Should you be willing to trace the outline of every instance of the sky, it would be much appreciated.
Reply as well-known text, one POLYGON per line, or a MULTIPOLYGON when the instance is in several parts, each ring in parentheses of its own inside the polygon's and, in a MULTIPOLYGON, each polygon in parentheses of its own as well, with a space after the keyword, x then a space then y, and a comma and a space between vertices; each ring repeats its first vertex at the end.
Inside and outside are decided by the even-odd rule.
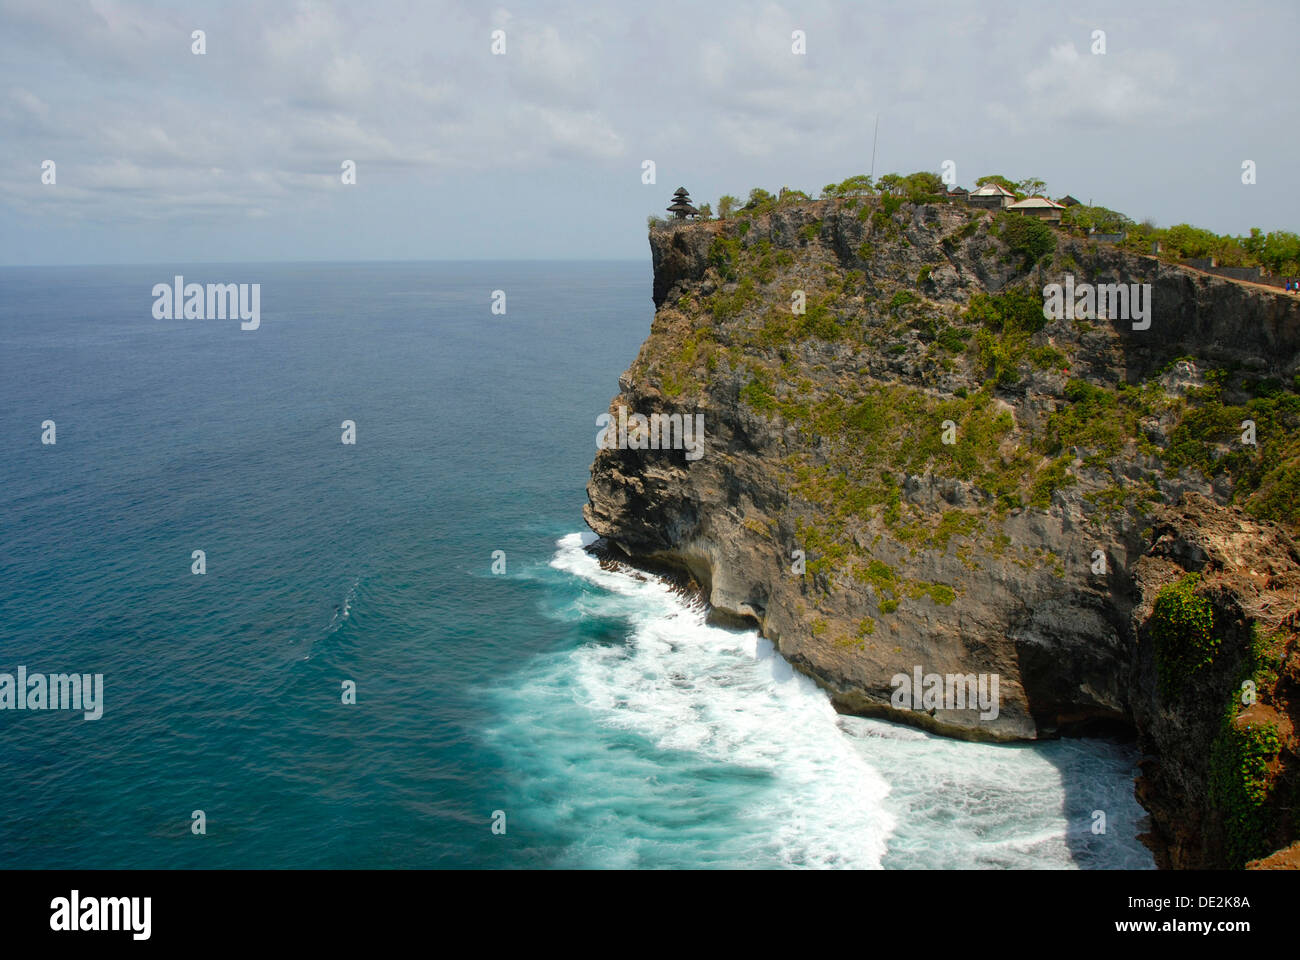
POLYGON ((1297 92, 1300 3, 1282 2, 886 2, 536 2, 158 2, 114 0, 0 0, 0 265, 425 259, 648 259, 646 216, 664 212, 675 187, 687 186, 697 204, 785 185, 809 192, 872 168, 873 126, 880 119, 874 172, 940 171, 951 160, 959 185, 988 174, 1045 180, 1050 196, 1073 195, 1166 226, 1182 222, 1239 235, 1251 228, 1300 230, 1300 193, 1295 187, 1300 128, 1297 92), (1242 183, 1244 161, 1254 162, 1256 183, 1242 183), (355 163, 355 183, 343 183, 344 162, 355 163), (504 53, 493 53, 494 31, 504 31, 504 53), (644 161, 654 161, 655 183, 644 183, 644 161), (204 54, 194 53, 194 30, 203 30, 204 54), (794 31, 802 31, 805 53, 794 53, 794 31), (1093 53, 1100 29, 1106 52, 1093 53))

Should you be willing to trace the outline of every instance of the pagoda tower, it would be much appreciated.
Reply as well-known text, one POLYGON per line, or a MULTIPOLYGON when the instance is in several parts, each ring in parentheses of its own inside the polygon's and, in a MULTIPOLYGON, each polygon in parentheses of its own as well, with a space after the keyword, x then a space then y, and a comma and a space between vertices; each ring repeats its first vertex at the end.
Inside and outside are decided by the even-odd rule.
POLYGON ((688 192, 684 187, 679 187, 673 194, 673 203, 665 209, 675 215, 677 219, 685 219, 691 216, 699 216, 700 211, 692 205, 688 192))

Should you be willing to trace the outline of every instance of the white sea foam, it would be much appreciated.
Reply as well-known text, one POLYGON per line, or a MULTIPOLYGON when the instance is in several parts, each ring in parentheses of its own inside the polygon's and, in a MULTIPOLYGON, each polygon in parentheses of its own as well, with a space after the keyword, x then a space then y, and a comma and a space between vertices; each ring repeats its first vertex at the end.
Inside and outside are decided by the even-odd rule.
POLYGON ((575 652, 573 660, 579 686, 601 723, 649 738, 660 750, 685 752, 713 762, 767 773, 772 781, 746 813, 755 829, 768 830, 780 860, 790 865, 878 867, 894 820, 881 804, 889 787, 838 728, 838 717, 824 694, 808 679, 798 674, 754 631, 734 631, 707 625, 703 607, 689 603, 660 580, 605 569, 584 549, 583 536, 565 536, 551 565, 603 588, 632 627, 626 646, 588 645, 575 652))
POLYGON ((704 610, 658 579, 623 569, 605 569, 584 548, 591 535, 572 534, 561 539, 549 567, 586 585, 557 617, 605 622, 622 642, 590 642, 532 665, 509 695, 507 729, 497 731, 500 747, 520 776, 528 816, 553 835, 571 838, 556 861, 571 866, 1033 867, 1150 867, 1151 858, 1135 839, 1141 811, 1132 795, 1132 752, 1112 744, 1083 740, 1009 747, 957 742, 886 722, 838 716, 821 690, 793 669, 755 632, 723 629, 706 624, 704 610), (1093 809, 1107 811, 1107 834, 1090 833, 1093 809))
POLYGON ((356 577, 346 593, 341 607, 336 607, 333 616, 323 632, 331 634, 337 631, 350 616, 353 602, 355 601, 360 578, 356 577))

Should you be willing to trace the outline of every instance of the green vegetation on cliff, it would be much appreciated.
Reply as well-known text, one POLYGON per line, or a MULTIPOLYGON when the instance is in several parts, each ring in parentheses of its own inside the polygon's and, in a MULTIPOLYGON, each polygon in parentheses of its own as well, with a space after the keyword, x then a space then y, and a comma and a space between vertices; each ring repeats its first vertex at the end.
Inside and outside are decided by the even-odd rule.
MULTIPOLYGON (((1033 218, 1003 210, 996 215, 990 232, 1004 241, 1011 255, 1019 258, 1022 270, 1029 268, 1055 249, 1057 240, 1056 233, 1046 224, 1033 218)), ((1037 305, 1041 317, 1041 301, 1037 305)))
MULTIPOLYGON (((708 296, 679 305, 692 327, 677 357, 662 367, 663 390, 674 398, 701 388, 722 361, 743 375, 741 400, 761 415, 783 417, 811 435, 838 436, 841 428, 855 432, 864 462, 906 445, 905 469, 976 483, 1003 510, 1026 505, 1046 510, 1055 490, 1076 485, 1075 466, 1066 454, 1076 450, 1085 467, 1098 469, 1135 451, 1156 458, 1156 471, 1113 489, 1105 503, 1107 517, 1117 508, 1139 515, 1148 502, 1161 499, 1161 476, 1173 481, 1186 468, 1208 479, 1224 476, 1231 481, 1232 499, 1260 518, 1300 523, 1300 400, 1295 383, 1256 379, 1238 369, 1204 370, 1204 387, 1169 394, 1159 381, 1169 367, 1138 385, 1107 383, 1078 368, 1081 339, 1093 324, 1077 320, 1075 335, 1049 337, 1039 292, 1028 282, 1014 282, 995 293, 973 292, 964 311, 933 303, 919 291, 932 288, 936 264, 926 261, 910 277, 887 281, 888 270, 877 263, 882 247, 896 257, 907 215, 904 195, 871 196, 866 178, 853 178, 824 192, 871 212, 866 234, 874 238, 855 247, 856 265, 822 247, 840 232, 820 217, 803 220, 795 247, 775 245, 770 234, 750 235, 756 217, 809 202, 796 191, 753 191, 740 219, 717 225, 706 259, 719 284, 708 296), (885 392, 868 379, 842 385, 829 396, 811 395, 791 381, 797 345, 838 343, 921 367, 922 376, 885 392), (1008 420, 992 401, 1003 391, 1020 391, 1042 374, 1066 377, 1054 409, 1021 425, 1008 420), (958 426, 955 445, 939 445, 939 423, 950 419, 958 426), (977 384, 923 385, 945 373, 960 377, 965 370, 977 384), (907 436, 886 435, 882 422, 908 424, 907 436), (1255 445, 1243 440, 1247 420, 1254 424, 1255 445)), ((1057 231, 1031 218, 1000 212, 986 231, 1019 272, 1046 258, 1056 247, 1057 231)), ((965 242, 989 221, 976 212, 949 208, 953 216, 975 214, 964 225, 941 236, 942 244, 965 242)), ((853 457, 843 454, 835 466, 855 478, 853 457)), ((1072 257, 1061 254, 1053 266, 1082 271, 1072 257)), ((860 504, 880 499, 868 489, 849 499, 860 504)), ((1101 490, 1082 491, 1089 503, 1100 503, 1101 490)))
POLYGON ((1171 436, 1164 460, 1171 470, 1190 466, 1209 478, 1224 473, 1234 481, 1234 499, 1257 517, 1291 523, 1300 523, 1300 396, 1275 381, 1255 381, 1220 370, 1207 373, 1207 386, 1189 396, 1192 403, 1171 436), (1248 390, 1256 394, 1241 403, 1225 403, 1225 386, 1234 379, 1239 393, 1248 390), (1248 424, 1253 424, 1255 444, 1245 443, 1242 438, 1248 433, 1248 424))
POLYGON ((1021 379, 1023 365, 1030 353, 1031 338, 1043 328, 1046 322, 1043 315, 1041 300, 1020 287, 995 294, 976 293, 972 295, 966 314, 966 321, 982 325, 975 335, 978 364, 983 376, 1002 387, 1014 385, 1021 379))
MULTIPOLYGON (((1292 809, 1294 798, 1281 800, 1278 790, 1296 792, 1296 777, 1280 782, 1279 756, 1285 746, 1273 707, 1285 659, 1286 633, 1263 635, 1257 622, 1252 622, 1249 645, 1228 691, 1226 706, 1208 754, 1208 798, 1215 815, 1228 867, 1241 867, 1246 861, 1266 854, 1300 832, 1300 818, 1292 809)), ((1211 598, 1199 592, 1201 575, 1189 573, 1159 590, 1149 624, 1161 695, 1196 713, 1195 698, 1205 698, 1207 690, 1220 689, 1216 682, 1195 684, 1225 652, 1224 629, 1211 598)))
POLYGON ((1248 860, 1267 854, 1273 848, 1270 840, 1275 812, 1269 808, 1274 779, 1270 776, 1270 767, 1282 746, 1274 724, 1254 724, 1237 722, 1235 706, 1225 716, 1221 731, 1211 747, 1210 762, 1210 798, 1223 815, 1228 866, 1241 867, 1248 860))
POLYGON ((1277 720, 1285 715, 1274 711, 1281 671, 1285 666, 1288 635, 1284 632, 1265 634, 1256 623, 1252 628, 1250 649, 1239 676, 1241 683, 1233 689, 1210 753, 1209 797, 1222 818, 1226 859, 1230 867, 1240 867, 1247 861, 1264 855, 1300 834, 1300 782, 1294 772, 1286 777, 1280 759, 1285 746, 1277 720), (1241 694, 1249 686, 1250 696, 1241 694))
POLYGON ((1199 578, 1198 574, 1188 574, 1178 581, 1163 588, 1157 596, 1151 619, 1151 634, 1155 647, 1155 658, 1163 695, 1176 696, 1197 672, 1212 663, 1221 640, 1216 630, 1212 602, 1196 593, 1199 578))
MULTIPOLYGON (((1245 235, 1220 234, 1185 223, 1162 228, 1149 221, 1138 223, 1124 213, 1101 206, 1080 203, 1062 211, 1061 229, 1084 238, 1092 231, 1103 234, 1125 234, 1124 247, 1134 253, 1147 254, 1158 241, 1161 259, 1167 262, 1214 257, 1220 266, 1258 266, 1280 276, 1300 276, 1300 234, 1283 230, 1265 232, 1256 226, 1245 235)), ((948 200, 947 186, 934 172, 922 171, 904 175, 889 172, 874 181, 863 173, 821 188, 821 198, 854 205, 863 219, 870 217, 884 232, 895 233, 890 221, 902 201, 918 204, 948 200)), ((1002 232, 1012 252, 1030 265, 1054 247, 1050 228, 1032 218, 1001 212, 994 233, 1002 232)), ((777 196, 762 188, 752 189, 742 210, 748 218, 811 199, 806 192, 783 187, 777 196)), ((1012 192, 1018 200, 1031 196, 1045 196, 1046 183, 1032 176, 1018 181, 997 174, 978 177, 976 187, 993 182, 1012 192)), ((726 195, 719 199, 719 217, 729 219, 740 203, 734 196, 726 195)), ((658 216, 652 216, 651 223, 660 222, 658 216)))

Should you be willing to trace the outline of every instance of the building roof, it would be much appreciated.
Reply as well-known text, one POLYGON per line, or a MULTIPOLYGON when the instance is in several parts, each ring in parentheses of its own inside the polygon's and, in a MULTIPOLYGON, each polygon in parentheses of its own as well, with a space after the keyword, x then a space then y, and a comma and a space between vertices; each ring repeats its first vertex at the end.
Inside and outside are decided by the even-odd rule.
POLYGON ((979 187, 970 194, 972 196, 1007 196, 1014 197, 1013 193, 996 183, 990 182, 979 187))
POLYGON ((667 211, 683 215, 699 215, 700 211, 691 204, 687 190, 683 187, 679 187, 674 193, 672 200, 672 204, 666 208, 667 211))
POLYGON ((1067 207, 1077 205, 1082 205, 1080 200, 1068 194, 1056 202, 1067 207))
POLYGON ((1049 199, 1040 197, 1032 197, 1011 204, 1006 208, 1011 210, 1022 209, 1064 209, 1063 205, 1049 199))

